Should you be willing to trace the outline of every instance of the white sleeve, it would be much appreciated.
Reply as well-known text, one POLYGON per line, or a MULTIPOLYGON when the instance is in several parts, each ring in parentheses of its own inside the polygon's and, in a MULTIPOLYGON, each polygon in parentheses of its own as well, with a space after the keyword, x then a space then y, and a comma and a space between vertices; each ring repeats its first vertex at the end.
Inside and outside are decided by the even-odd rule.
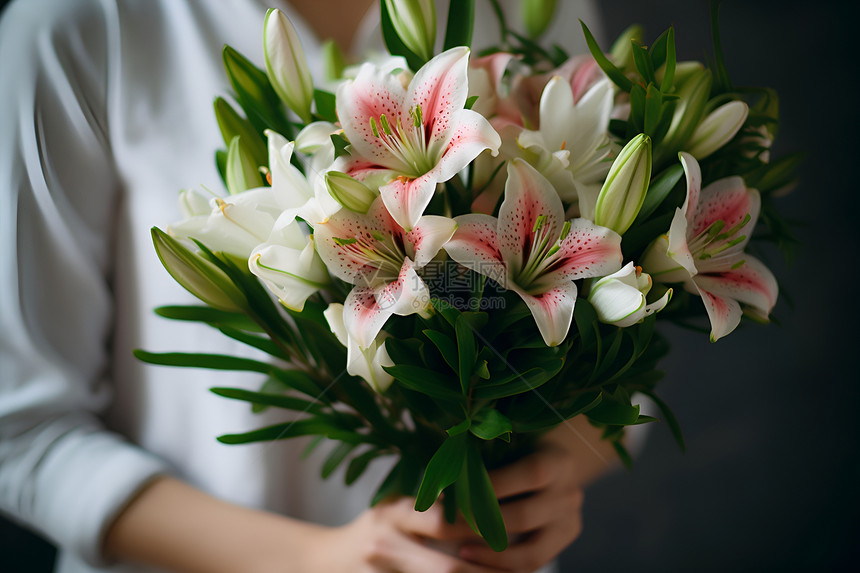
POLYGON ((111 283, 113 212, 122 187, 113 167, 107 132, 105 108, 108 63, 118 40, 114 2, 107 0, 20 0, 8 6, 0 23, 0 510, 92 563, 101 563, 101 543, 105 528, 133 495, 157 474, 168 471, 164 462, 105 429, 98 416, 110 399, 112 304, 111 283))

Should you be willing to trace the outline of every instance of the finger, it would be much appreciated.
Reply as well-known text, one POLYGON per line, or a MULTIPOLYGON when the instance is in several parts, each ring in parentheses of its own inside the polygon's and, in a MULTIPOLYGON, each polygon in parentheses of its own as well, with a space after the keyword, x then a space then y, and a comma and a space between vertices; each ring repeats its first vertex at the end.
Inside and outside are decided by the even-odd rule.
POLYGON ((561 552, 566 547, 580 535, 582 530, 582 518, 579 512, 551 525, 528 536, 522 543, 512 545, 503 552, 496 552, 488 547, 476 544, 469 544, 462 547, 458 555, 465 560, 487 567, 505 568, 514 571, 534 571, 546 565, 556 558, 561 552))
POLYGON ((419 512, 414 509, 414 499, 404 497, 392 502, 384 509, 395 526, 402 531, 409 534, 433 539, 446 541, 450 540, 473 541, 479 539, 478 535, 472 530, 459 514, 454 524, 449 523, 445 517, 441 504, 435 504, 425 512, 419 512))
POLYGON ((490 472, 490 477, 495 493, 499 499, 539 491, 545 488, 569 471, 568 464, 569 460, 553 451, 539 451, 509 465, 490 472))
POLYGON ((508 532, 512 534, 521 534, 541 529, 567 516, 581 512, 584 496, 583 491, 578 488, 561 493, 551 488, 528 497, 507 502, 501 504, 502 515, 508 532))
POLYGON ((474 563, 469 563, 459 558, 425 546, 406 535, 398 534, 389 538, 382 550, 381 558, 377 565, 384 570, 388 570, 400 573, 505 573, 505 569, 474 563))

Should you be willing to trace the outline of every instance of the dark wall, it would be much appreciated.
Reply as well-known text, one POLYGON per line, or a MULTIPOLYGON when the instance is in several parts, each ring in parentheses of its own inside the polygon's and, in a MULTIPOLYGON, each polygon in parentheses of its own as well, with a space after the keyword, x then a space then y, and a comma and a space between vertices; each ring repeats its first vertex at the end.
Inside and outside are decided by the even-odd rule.
MULTIPOLYGON (((721 21, 726 59, 732 80, 738 85, 766 85, 776 88, 782 97, 782 126, 774 151, 778 155, 805 149, 809 155, 800 172, 800 186, 782 202, 786 212, 806 225, 798 230, 802 243, 793 266, 786 266, 774 252, 766 252, 768 264, 782 280, 783 292, 775 313, 781 326, 748 326, 715 344, 685 330, 666 329, 673 343, 662 393, 680 419, 687 441, 687 454, 681 454, 665 427, 655 426, 632 474, 620 472, 595 485, 587 494, 584 535, 563 555, 562 572, 621 571, 799 570, 840 571, 860 559, 860 493, 858 381, 855 365, 858 272, 857 249, 858 171, 856 65, 857 8, 846 8, 843 2, 757 1, 728 0, 722 3, 721 21)), ((710 45, 707 3, 702 0, 676 0, 654 3, 637 0, 602 1, 606 38, 612 38, 631 22, 643 23, 649 40, 674 23, 680 57, 702 60, 710 45)), ((52 548, 0 519, 0 570, 18 573, 48 571, 52 548)))
MULTIPOLYGON (((687 453, 682 456, 665 427, 655 426, 632 474, 619 473, 595 486, 586 496, 585 533, 564 555, 562 571, 796 571, 853 570, 860 553, 858 434, 858 391, 855 289, 857 282, 858 144, 856 43, 857 10, 840 1, 723 1, 720 19, 727 67, 735 85, 767 85, 780 93, 782 124, 775 147, 776 156, 805 149, 809 155, 800 172, 800 185, 782 201, 785 213, 803 223, 798 233, 802 243, 793 266, 785 265, 776 253, 767 252, 766 261, 781 280, 781 299, 774 313, 782 326, 751 325, 714 344, 686 330, 666 329, 673 342, 662 393, 680 419, 687 441, 687 453)), ((606 38, 612 39, 631 22, 642 23, 650 40, 674 23, 680 56, 700 60, 711 47, 707 1, 674 0, 655 3, 632 0, 602 1, 606 38)))

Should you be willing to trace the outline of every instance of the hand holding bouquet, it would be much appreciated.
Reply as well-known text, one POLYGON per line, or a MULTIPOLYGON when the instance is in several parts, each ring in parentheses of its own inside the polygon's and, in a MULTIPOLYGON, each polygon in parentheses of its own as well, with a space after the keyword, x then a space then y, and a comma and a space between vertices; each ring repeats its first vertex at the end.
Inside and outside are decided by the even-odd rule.
POLYGON ((442 53, 434 54, 436 23, 431 0, 382 1, 383 31, 390 56, 345 69, 330 51, 330 84, 315 87, 291 22, 277 10, 269 10, 264 26, 265 72, 227 46, 223 57, 239 109, 219 97, 214 106, 226 147, 215 155, 229 194, 208 198, 196 191, 182 191, 183 221, 152 233, 158 255, 173 277, 208 306, 157 308, 166 318, 203 322, 273 357, 267 361, 219 355, 137 352, 138 357, 156 364, 255 371, 265 380, 258 391, 213 387, 223 397, 297 412, 281 424, 218 439, 230 444, 312 435, 337 442, 321 471, 325 478, 344 462, 349 484, 378 456, 395 456, 397 461, 372 502, 394 495, 415 496, 415 509, 425 511, 440 499, 452 523, 458 513, 498 551, 507 547, 507 535, 488 472, 532 452, 540 435, 580 414, 600 429, 626 463, 631 463, 622 441, 625 426, 653 422, 630 399, 637 392, 653 398, 682 447, 681 433, 670 409, 656 396, 657 363, 669 348, 654 328, 657 317, 707 331, 713 342, 735 330, 743 316, 767 322, 779 290, 772 273, 746 250, 758 228, 767 226, 767 238, 787 245, 791 239, 771 200, 790 183, 795 157, 771 163, 768 151, 777 127, 776 96, 768 90, 738 90, 731 85, 717 49, 715 68, 676 60, 672 28, 646 48, 633 27, 605 55, 583 24, 591 53, 570 58, 557 47, 547 50, 535 41, 550 12, 532 12, 531 39, 511 32, 500 15, 500 46, 475 55, 470 49, 474 2, 451 2, 442 53))

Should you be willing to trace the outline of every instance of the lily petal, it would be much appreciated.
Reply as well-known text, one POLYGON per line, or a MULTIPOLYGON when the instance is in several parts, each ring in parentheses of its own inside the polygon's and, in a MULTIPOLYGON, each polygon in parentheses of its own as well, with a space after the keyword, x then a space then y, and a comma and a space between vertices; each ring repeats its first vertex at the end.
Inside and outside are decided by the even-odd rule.
POLYGON ((444 246, 445 250, 452 259, 464 266, 490 278, 504 287, 506 283, 506 269, 498 246, 496 229, 497 219, 489 215, 479 214, 467 214, 455 218, 457 229, 453 236, 444 246))
POLYGON ((778 286, 775 278, 769 269, 760 261, 752 256, 746 255, 744 262, 739 268, 720 273, 701 273, 694 280, 699 288, 721 297, 730 298, 739 302, 753 307, 766 317, 772 310, 776 302, 778 294, 778 286))
POLYGON ((532 313, 542 337, 547 346, 556 346, 564 340, 569 330, 573 315, 577 292, 577 288, 574 282, 564 282, 542 293, 535 295, 530 295, 515 287, 514 289, 522 298, 532 313))
POLYGON ((348 294, 344 303, 344 324, 350 338, 356 341, 360 348, 368 348, 373 342, 387 320, 393 313, 390 308, 382 308, 377 302, 373 288, 357 286, 348 294))
POLYGON ((711 325, 710 341, 714 342, 733 331, 739 325, 742 314, 740 305, 737 301, 730 298, 718 296, 700 287, 696 283, 696 288, 706 308, 711 325))
POLYGON ((406 234, 406 242, 413 245, 414 251, 413 255, 414 263, 417 268, 423 267, 435 256, 446 242, 451 239, 457 228, 457 224, 453 219, 440 216, 422 216, 414 228, 406 234))

